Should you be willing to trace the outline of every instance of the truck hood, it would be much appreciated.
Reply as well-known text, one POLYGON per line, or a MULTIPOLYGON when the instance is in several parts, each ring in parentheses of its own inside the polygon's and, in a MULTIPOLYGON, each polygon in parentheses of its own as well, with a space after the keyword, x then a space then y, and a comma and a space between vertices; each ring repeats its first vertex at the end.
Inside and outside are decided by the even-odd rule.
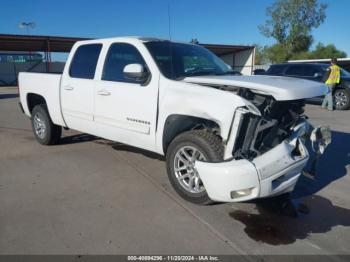
POLYGON ((224 76, 204 76, 188 77, 183 79, 184 82, 206 85, 213 86, 226 86, 234 88, 240 87, 249 89, 256 92, 271 95, 277 100, 291 100, 311 98, 325 95, 328 90, 325 84, 312 81, 294 78, 275 76, 256 75, 254 76, 234 76, 226 75, 224 76))

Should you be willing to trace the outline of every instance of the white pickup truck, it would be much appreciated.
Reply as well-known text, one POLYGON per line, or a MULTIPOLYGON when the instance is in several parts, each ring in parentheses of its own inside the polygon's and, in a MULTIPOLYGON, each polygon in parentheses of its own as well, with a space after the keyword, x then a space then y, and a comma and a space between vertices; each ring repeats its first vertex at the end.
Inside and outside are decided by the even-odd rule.
POLYGON ((39 143, 49 145, 57 143, 61 136, 62 127, 76 130, 158 153, 166 156, 167 172, 171 183, 180 196, 193 203, 206 204, 214 201, 235 202, 277 195, 292 191, 309 157, 303 142, 309 138, 309 126, 303 113, 304 99, 324 95, 328 90, 323 84, 306 80, 269 76, 236 76, 230 67, 208 50, 198 45, 173 42, 153 38, 120 37, 77 42, 73 47, 62 74, 19 73, 20 106, 31 119, 34 134, 39 143))

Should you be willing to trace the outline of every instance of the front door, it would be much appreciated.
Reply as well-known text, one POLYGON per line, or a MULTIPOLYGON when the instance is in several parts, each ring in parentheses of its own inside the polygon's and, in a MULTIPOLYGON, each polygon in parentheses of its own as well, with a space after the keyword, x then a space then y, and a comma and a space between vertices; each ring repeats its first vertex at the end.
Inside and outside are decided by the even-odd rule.
POLYGON ((155 132, 157 109, 158 81, 158 77, 152 76, 147 83, 141 84, 131 79, 126 78, 123 73, 124 67, 129 64, 140 64, 149 71, 147 64, 141 54, 135 46, 127 43, 112 43, 108 50, 101 74, 101 81, 97 81, 95 87, 95 106, 94 119, 99 136, 109 139, 151 150, 155 148, 155 132))

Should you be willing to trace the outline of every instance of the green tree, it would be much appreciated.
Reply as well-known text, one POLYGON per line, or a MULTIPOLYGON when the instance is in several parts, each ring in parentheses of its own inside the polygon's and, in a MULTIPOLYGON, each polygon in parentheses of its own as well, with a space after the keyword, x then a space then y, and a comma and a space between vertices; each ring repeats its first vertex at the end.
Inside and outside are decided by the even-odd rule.
POLYGON ((322 43, 318 43, 313 51, 309 53, 309 54, 308 58, 313 59, 331 58, 334 57, 339 58, 343 58, 347 56, 347 54, 343 51, 337 49, 334 44, 323 45, 322 43))
POLYGON ((262 46, 258 44, 255 44, 255 63, 256 65, 260 65, 265 64, 269 62, 269 58, 268 58, 266 50, 269 48, 266 46, 262 46))
POLYGON ((288 52, 282 44, 276 44, 266 49, 266 54, 268 58, 269 61, 273 63, 279 63, 287 61, 289 58, 288 52))
POLYGON ((290 59, 294 54, 306 52, 308 51, 313 41, 313 38, 311 34, 312 29, 319 27, 326 18, 326 14, 325 12, 327 5, 318 3, 318 0, 276 0, 276 2, 267 8, 266 13, 269 18, 265 23, 265 24, 259 27, 262 34, 267 37, 271 37, 276 39, 277 43, 269 48, 271 50, 266 50, 269 55, 269 59, 273 62, 280 62, 290 59))

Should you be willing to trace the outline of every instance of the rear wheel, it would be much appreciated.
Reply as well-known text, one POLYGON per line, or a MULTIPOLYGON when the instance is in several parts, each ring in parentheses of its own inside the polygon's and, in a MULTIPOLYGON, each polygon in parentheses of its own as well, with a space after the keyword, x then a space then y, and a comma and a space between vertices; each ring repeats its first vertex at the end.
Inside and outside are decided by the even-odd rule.
POLYGON ((220 162, 223 158, 223 147, 221 139, 210 131, 204 130, 192 130, 179 135, 170 144, 166 155, 167 171, 170 182, 179 195, 188 201, 198 204, 209 204, 212 202, 209 197, 195 167, 196 160, 208 162, 220 162))
POLYGON ((350 106, 350 94, 349 90, 343 89, 337 89, 334 94, 334 98, 335 108, 338 110, 345 110, 349 108, 350 106))
POLYGON ((61 136, 62 131, 61 127, 54 124, 51 119, 48 112, 46 105, 42 104, 41 105, 37 105, 33 108, 32 113, 31 121, 32 123, 32 128, 35 136, 37 140, 40 144, 46 145, 50 145, 57 144, 61 136))

